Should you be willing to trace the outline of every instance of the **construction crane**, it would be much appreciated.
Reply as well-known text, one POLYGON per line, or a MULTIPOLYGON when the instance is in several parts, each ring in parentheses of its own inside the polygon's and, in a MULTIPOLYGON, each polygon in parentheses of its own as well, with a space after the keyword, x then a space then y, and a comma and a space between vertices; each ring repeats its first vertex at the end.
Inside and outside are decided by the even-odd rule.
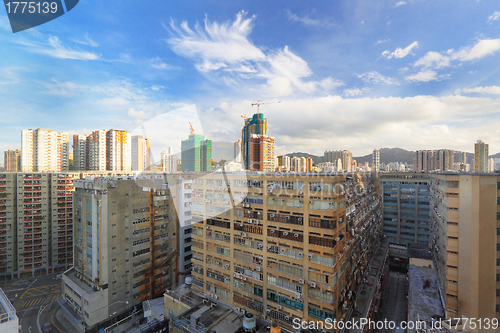
POLYGON ((259 113, 259 110, 260 106, 266 104, 281 103, 281 101, 269 102, 262 102, 262 103, 259 101, 255 103, 250 104, 253 106, 257 106, 257 113, 259 113))
POLYGON ((194 134, 194 130, 193 126, 191 122, 189 122, 190 128, 190 135, 193 135, 194 134))

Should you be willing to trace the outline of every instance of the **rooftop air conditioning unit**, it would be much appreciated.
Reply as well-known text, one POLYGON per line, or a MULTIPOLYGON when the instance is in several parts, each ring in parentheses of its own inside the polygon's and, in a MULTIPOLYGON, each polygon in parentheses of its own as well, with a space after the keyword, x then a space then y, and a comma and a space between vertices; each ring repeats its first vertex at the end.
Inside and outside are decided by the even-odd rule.
POLYGON ((288 235, 288 232, 283 232, 283 235, 286 236, 288 235))
POLYGON ((246 233, 243 233, 242 236, 244 238, 248 237, 247 236, 246 233))
POLYGON ((259 266, 257 266, 256 269, 257 272, 260 272, 261 271, 261 267, 259 266))
POLYGON ((317 286, 315 282, 311 282, 311 284, 310 284, 312 288, 316 288, 316 286, 317 286))
POLYGON ((278 309, 281 310, 282 308, 282 306, 280 305, 278 305, 278 309))
POLYGON ((305 280, 304 282, 304 279, 299 279, 299 283, 302 284, 304 284, 305 280))

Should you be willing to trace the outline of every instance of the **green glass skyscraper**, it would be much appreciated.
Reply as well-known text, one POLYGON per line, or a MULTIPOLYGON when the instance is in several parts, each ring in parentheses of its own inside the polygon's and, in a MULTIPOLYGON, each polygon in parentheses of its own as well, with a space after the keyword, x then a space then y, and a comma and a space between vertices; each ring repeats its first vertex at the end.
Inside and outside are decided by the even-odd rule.
POLYGON ((212 171, 212 144, 211 140, 205 140, 205 137, 202 135, 191 134, 188 139, 181 141, 181 171, 186 172, 195 172, 212 171))

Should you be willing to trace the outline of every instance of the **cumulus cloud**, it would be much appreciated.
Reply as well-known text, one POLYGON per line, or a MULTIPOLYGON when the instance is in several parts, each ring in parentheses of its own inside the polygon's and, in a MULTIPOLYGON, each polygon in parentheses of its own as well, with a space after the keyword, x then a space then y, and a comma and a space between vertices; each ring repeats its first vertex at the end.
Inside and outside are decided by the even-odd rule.
POLYGON ((400 1, 396 3, 395 6, 396 7, 398 7, 406 4, 406 2, 404 1, 400 1))
POLYGON ((500 39, 484 39, 479 41, 474 45, 469 47, 465 47, 456 52, 452 50, 448 50, 448 54, 450 55, 451 59, 463 61, 470 61, 474 60, 479 59, 492 54, 500 50, 500 39))
POLYGON ((420 72, 406 76, 405 79, 406 81, 415 82, 427 82, 432 81, 439 80, 439 78, 436 71, 430 70, 421 70, 420 72))
POLYGON ((415 41, 405 48, 404 49, 400 48, 398 48, 393 52, 391 52, 387 50, 382 53, 382 57, 383 56, 388 59, 395 58, 403 58, 407 56, 407 55, 411 53, 412 49, 420 47, 419 46, 419 42, 415 41))
POLYGON ((368 83, 382 84, 391 85, 397 85, 400 83, 394 78, 393 78, 381 75, 379 72, 375 71, 370 71, 357 76, 360 78, 365 82, 368 83))
POLYGON ((428 68, 433 68, 437 69, 450 66, 450 58, 447 56, 440 54, 441 53, 431 51, 426 54, 421 58, 414 63, 414 67, 421 67, 425 69, 428 68))
POLYGON ((249 38, 256 16, 248 17, 244 11, 237 13, 235 21, 222 23, 212 22, 205 18, 203 27, 196 23, 193 31, 185 21, 178 25, 171 21, 170 28, 164 27, 172 33, 172 37, 167 40, 173 51, 179 55, 192 59, 197 70, 212 80, 219 80, 233 87, 237 86, 245 80, 266 80, 266 85, 259 85, 263 90, 265 86, 268 94, 287 95, 296 90, 307 93, 330 90, 342 85, 342 82, 329 77, 318 80, 308 80, 313 74, 307 62, 287 47, 275 49, 262 49, 254 45, 249 38))

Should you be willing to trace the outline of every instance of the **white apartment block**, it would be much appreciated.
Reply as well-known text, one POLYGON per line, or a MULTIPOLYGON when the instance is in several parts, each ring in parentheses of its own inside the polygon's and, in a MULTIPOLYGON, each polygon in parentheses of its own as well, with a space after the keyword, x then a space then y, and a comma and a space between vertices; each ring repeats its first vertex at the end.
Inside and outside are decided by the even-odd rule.
POLYGON ((39 128, 35 130, 22 130, 21 135, 21 139, 22 155, 21 160, 23 172, 52 172, 67 171, 69 166, 69 134, 64 132, 56 132, 50 129, 43 129, 39 128))
POLYGON ((131 145, 132 153, 131 155, 132 171, 144 171, 150 169, 150 139, 143 138, 143 137, 138 135, 132 137, 131 145))
POLYGON ((92 134, 87 137, 87 147, 88 169, 94 171, 106 171, 106 130, 97 130, 92 132, 92 134))
POLYGON ((118 130, 112 130, 114 129, 107 131, 106 136, 106 161, 108 171, 131 171, 131 140, 129 132, 118 130))

